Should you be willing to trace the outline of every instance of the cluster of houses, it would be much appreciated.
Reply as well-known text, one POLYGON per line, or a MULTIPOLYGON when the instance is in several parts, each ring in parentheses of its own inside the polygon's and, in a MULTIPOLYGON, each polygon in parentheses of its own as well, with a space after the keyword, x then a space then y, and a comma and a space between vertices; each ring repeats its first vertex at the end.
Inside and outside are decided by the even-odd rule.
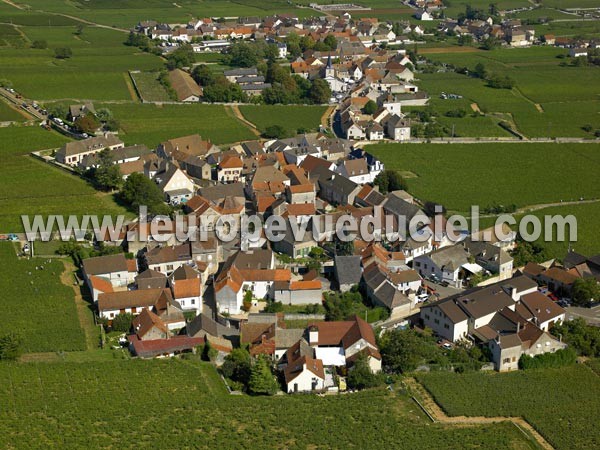
MULTIPOLYGON (((350 91, 356 96, 365 94, 365 90, 372 91, 373 98, 387 93, 395 95, 405 105, 424 105, 428 95, 419 92, 413 84, 412 62, 407 58, 404 51, 386 51, 380 47, 390 44, 412 42, 405 36, 396 36, 390 24, 371 18, 363 18, 353 21, 348 13, 337 18, 326 17, 308 18, 301 21, 296 18, 285 15, 263 18, 241 18, 234 24, 224 24, 208 19, 203 19, 173 28, 166 24, 160 24, 152 21, 139 23, 135 30, 154 39, 174 41, 176 45, 182 42, 190 42, 196 38, 207 39, 192 45, 195 51, 226 51, 232 39, 262 39, 277 46, 280 58, 288 58, 288 47, 285 42, 290 33, 310 38, 315 42, 323 41, 328 35, 336 38, 337 48, 326 51, 308 49, 291 61, 291 70, 293 74, 312 80, 319 78, 327 81, 333 94, 330 103, 335 103, 350 91)), ((230 82, 238 84, 246 94, 254 97, 270 86, 255 67, 228 70, 224 75, 230 82)), ((202 99, 202 90, 187 72, 178 69, 170 72, 169 80, 180 102, 195 102, 202 99)), ((424 35, 424 29, 417 25, 406 24, 400 31, 414 35, 424 35)), ((373 128, 380 129, 380 123, 373 128)))
POLYGON ((426 305, 420 308, 420 318, 424 326, 431 328, 435 333, 452 342, 464 341, 468 340, 488 347, 491 351, 494 368, 499 371, 518 370, 518 361, 522 354, 533 356, 565 348, 566 345, 550 333, 553 325, 565 320, 566 312, 563 306, 568 306, 575 280, 590 278, 600 281, 600 255, 589 257, 570 251, 561 264, 551 261, 547 264, 529 263, 511 278, 501 278, 498 282, 481 287, 474 288, 426 305))
POLYGON ((477 342, 487 346, 491 351, 495 370, 505 371, 518 369, 519 358, 524 354, 533 356, 562 349, 567 346, 548 332, 552 325, 565 319, 565 310, 551 299, 538 291, 538 284, 527 276, 521 275, 494 284, 465 291, 424 306, 420 310, 420 317, 424 326, 431 328, 438 335, 452 342, 467 341, 477 342))
POLYGON ((411 43, 408 34, 424 35, 424 30, 422 26, 405 23, 399 35, 392 31, 392 26, 375 18, 363 18, 352 20, 351 13, 344 13, 338 17, 328 16, 300 18, 291 14, 280 14, 264 17, 243 17, 229 21, 215 20, 211 18, 194 19, 186 24, 172 24, 160 23, 152 20, 139 22, 132 31, 143 34, 153 39, 171 43, 192 43, 195 52, 222 51, 230 46, 233 40, 253 39, 258 40, 265 39, 280 42, 280 57, 285 58, 287 51, 284 40, 291 32, 301 36, 309 36, 316 42, 331 34, 339 39, 362 43, 366 48, 376 44, 411 43))
MULTIPOLYGON (((252 356, 264 354, 272 358, 283 373, 288 392, 302 392, 336 390, 339 386, 336 376, 339 370, 351 369, 358 357, 363 356, 374 373, 381 371, 381 358, 371 326, 357 316, 351 320, 330 322, 316 321, 307 328, 286 328, 282 314, 248 314, 243 321, 224 315, 213 316, 203 308, 203 298, 211 271, 210 265, 197 259, 188 244, 187 249, 167 247, 145 253, 141 259, 126 259, 122 253, 83 260, 82 271, 86 283, 91 293, 100 318, 109 322, 120 314, 134 315, 131 331, 127 338, 130 351, 138 357, 147 358, 170 356, 185 352, 194 352, 198 347, 208 344, 218 353, 219 362, 238 345, 247 346, 252 356)), ((255 295, 267 295, 276 291, 298 291, 302 297, 293 304, 320 303, 324 287, 323 280, 305 281, 290 281, 291 273, 288 269, 272 269, 275 260, 272 250, 258 250, 254 252, 238 252, 226 262, 226 279, 233 270, 255 295)), ((218 301, 225 301, 219 294, 223 277, 213 277, 218 301)))
POLYGON ((447 19, 441 22, 438 26, 438 30, 442 32, 459 36, 470 36, 477 41, 482 41, 490 38, 494 38, 501 42, 505 42, 507 46, 516 47, 527 47, 537 42, 534 28, 523 24, 520 19, 506 19, 499 23, 495 23, 491 16, 486 19, 467 19, 460 22, 454 19, 447 19))

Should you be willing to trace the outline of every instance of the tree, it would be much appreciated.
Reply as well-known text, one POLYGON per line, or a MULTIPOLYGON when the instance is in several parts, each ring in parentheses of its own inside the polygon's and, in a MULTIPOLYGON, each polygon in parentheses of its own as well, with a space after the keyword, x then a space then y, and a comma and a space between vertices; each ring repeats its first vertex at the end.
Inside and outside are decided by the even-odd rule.
POLYGON ((189 44, 184 44, 179 47, 167 56, 167 64, 166 62, 167 69, 172 70, 179 68, 180 69, 184 67, 191 67, 195 61, 195 55, 192 46, 189 44))
POLYGON ((158 186, 151 180, 141 173, 133 173, 126 180, 120 194, 122 198, 134 208, 138 208, 142 205, 147 206, 149 213, 154 215, 169 214, 171 210, 164 202, 163 194, 158 186))
POLYGON ((192 72, 192 76, 197 83, 202 86, 207 86, 215 83, 215 77, 213 73, 207 65, 202 64, 195 67, 192 72))
POLYGON ((418 366, 429 363, 447 365, 448 362, 441 348, 437 346, 434 338, 410 329, 395 329, 385 333, 382 337, 379 345, 383 360, 383 364, 387 370, 397 373, 402 373, 414 371, 418 366))
POLYGON ((329 34, 324 38, 323 42, 327 47, 330 50, 336 50, 337 48, 338 43, 336 38, 333 34, 329 34))
POLYGON ((372 115, 376 112, 378 108, 376 102, 372 101, 374 100, 369 100, 365 105, 362 110, 364 114, 372 115))
POLYGON ((552 327, 551 332, 554 336, 559 337, 571 347, 575 349, 581 356, 596 357, 600 356, 600 328, 595 326, 590 325, 582 318, 575 318, 575 319, 556 324, 552 327))
POLYGON ((472 44, 473 40, 472 36, 470 35, 461 35, 460 37, 459 35, 458 42, 459 46, 463 46, 472 44))
POLYGON ((310 91, 310 98, 313 103, 318 104, 323 104, 328 103, 329 99, 331 96, 331 90, 328 83, 322 79, 315 79, 312 84, 310 91))
POLYGON ((516 247, 511 254, 514 260, 514 267, 520 267, 525 265, 529 262, 543 262, 548 258, 544 248, 537 244, 524 241, 519 239, 516 247))
POLYGON ((240 42, 232 45, 229 52, 230 58, 229 62, 231 66, 240 67, 251 67, 256 66, 259 60, 256 52, 254 48, 249 44, 245 42, 240 42))
POLYGON ((120 123, 117 119, 111 118, 106 121, 105 126, 106 130, 111 131, 118 131, 120 127, 120 123))
POLYGON ((362 296, 356 287, 354 287, 349 291, 344 293, 336 292, 329 292, 324 295, 324 305, 326 312, 326 320, 333 321, 346 320, 359 313, 364 313, 365 307, 362 296))
POLYGON ((315 42, 313 38, 311 36, 305 35, 300 38, 300 40, 299 44, 303 52, 307 51, 305 50, 313 49, 315 46, 315 42))
POLYGON ((281 126, 276 124, 265 128, 265 131, 263 132, 263 136, 267 138, 271 138, 276 139, 284 138, 288 135, 286 129, 281 126))
POLYGON ((67 117, 68 111, 65 105, 61 104, 55 104, 48 109, 49 116, 59 118, 65 119, 67 117))
POLYGON ((398 172, 390 169, 386 169, 377 176, 374 181, 374 184, 379 187, 379 189, 382 194, 386 194, 393 191, 400 190, 406 190, 406 185, 404 181, 398 172))
POLYGON ((514 80, 507 76, 503 76, 496 74, 492 74, 487 77, 488 86, 493 88, 500 89, 512 89, 515 83, 514 80))
POLYGON ((484 65, 480 62, 478 63, 477 63, 473 71, 473 75, 481 79, 485 79, 487 75, 487 72, 484 65))
POLYGON ((61 48, 56 48, 54 52, 55 54, 55 58, 60 59, 67 59, 72 57, 72 51, 70 48, 66 47, 59 47, 61 48))
POLYGON ((36 40, 32 42, 31 47, 35 49, 47 49, 48 47, 47 41, 45 40, 36 40))
POLYGON ((13 332, 9 332, 0 337, 0 360, 16 360, 22 353, 22 338, 17 334, 13 332))
POLYGON ((493 37, 487 37, 482 43, 482 48, 486 50, 492 50, 500 46, 500 44, 499 40, 493 37))
POLYGON ((600 301, 600 283, 595 278, 592 277, 588 278, 579 278, 573 283, 572 292, 572 299, 574 305, 588 307, 595 301, 600 301))
POLYGON ((251 309, 253 296, 251 290, 249 290, 244 293, 242 309, 247 312, 251 309))
POLYGON ((131 328, 133 319, 133 315, 130 313, 121 313, 114 317, 112 321, 112 326, 113 330, 121 332, 128 332, 131 328))
POLYGON ((353 389, 362 389, 374 387, 380 384, 381 378, 375 375, 372 371, 364 354, 360 353, 349 372, 347 379, 348 386, 353 389))
POLYGON ((247 350, 243 348, 235 348, 225 359, 223 365, 221 366, 221 370, 225 378, 229 379, 242 384, 245 386, 249 382, 251 367, 251 357, 247 350))
POLYGON ((113 118, 113 115, 111 111, 107 108, 101 108, 97 110, 96 115, 97 119, 101 121, 102 122, 106 122, 113 118))
POLYGON ((260 354, 251 369, 249 382, 248 383, 248 388, 251 393, 257 395, 273 395, 278 391, 279 387, 278 383, 271 370, 269 361, 266 355, 260 354))
POLYGON ((130 32, 126 41, 125 40, 125 45, 130 46, 138 47, 142 49, 145 49, 149 47, 150 39, 145 35, 140 33, 130 32))
POLYGON ((98 168, 92 169, 93 173, 93 178, 97 185, 104 189, 110 190, 119 188, 123 183, 123 181, 119 166, 113 163, 111 150, 105 149, 98 154, 99 163, 98 168))
POLYGON ((83 133, 92 133, 96 131, 100 126, 100 124, 94 114, 89 113, 84 116, 81 116, 76 119, 73 125, 76 131, 83 133))

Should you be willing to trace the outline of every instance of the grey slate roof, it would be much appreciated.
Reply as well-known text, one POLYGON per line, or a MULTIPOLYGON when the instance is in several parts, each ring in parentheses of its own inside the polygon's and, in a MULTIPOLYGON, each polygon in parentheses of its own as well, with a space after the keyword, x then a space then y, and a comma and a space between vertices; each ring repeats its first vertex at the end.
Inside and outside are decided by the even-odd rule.
POLYGON ((335 271, 338 282, 341 285, 351 285, 358 284, 360 281, 362 276, 361 263, 361 256, 336 256, 334 260, 335 271))

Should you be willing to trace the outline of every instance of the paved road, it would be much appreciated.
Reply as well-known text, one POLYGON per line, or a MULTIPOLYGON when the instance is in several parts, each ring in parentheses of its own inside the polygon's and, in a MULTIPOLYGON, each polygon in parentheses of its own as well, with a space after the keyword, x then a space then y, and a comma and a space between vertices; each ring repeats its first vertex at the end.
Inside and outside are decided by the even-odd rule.
POLYGON ((566 318, 568 320, 576 318, 582 318, 590 324, 596 325, 600 326, 600 305, 596 305, 595 307, 591 308, 574 307, 570 307, 566 308, 567 313, 566 318))
POLYGON ((23 110, 28 114, 34 118, 40 120, 45 120, 46 116, 42 114, 31 106, 32 102, 24 98, 17 98, 16 94, 14 94, 4 88, 0 88, 0 95, 6 99, 9 102, 17 106, 23 110), (26 103, 29 105, 27 108, 23 108, 21 104, 26 103))

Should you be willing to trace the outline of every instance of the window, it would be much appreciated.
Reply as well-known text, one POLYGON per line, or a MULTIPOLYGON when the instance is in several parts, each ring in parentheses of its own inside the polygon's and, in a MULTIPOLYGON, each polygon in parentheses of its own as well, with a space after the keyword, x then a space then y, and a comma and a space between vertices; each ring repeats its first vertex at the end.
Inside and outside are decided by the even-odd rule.
POLYGON ((445 329, 449 329, 449 324, 445 323, 444 326, 445 329))
POLYGON ((427 314, 425 314, 425 318, 428 320, 430 320, 430 316, 427 314))
POLYGON ((110 313, 110 317, 111 319, 114 318, 114 313, 110 313))
POLYGON ((435 324, 439 324, 439 319, 435 319, 434 322, 435 324))
POLYGON ((192 305, 195 305, 195 299, 192 299, 191 302, 192 305))
POLYGON ((507 358, 503 359, 503 364, 509 364, 510 362, 510 358, 507 358))

